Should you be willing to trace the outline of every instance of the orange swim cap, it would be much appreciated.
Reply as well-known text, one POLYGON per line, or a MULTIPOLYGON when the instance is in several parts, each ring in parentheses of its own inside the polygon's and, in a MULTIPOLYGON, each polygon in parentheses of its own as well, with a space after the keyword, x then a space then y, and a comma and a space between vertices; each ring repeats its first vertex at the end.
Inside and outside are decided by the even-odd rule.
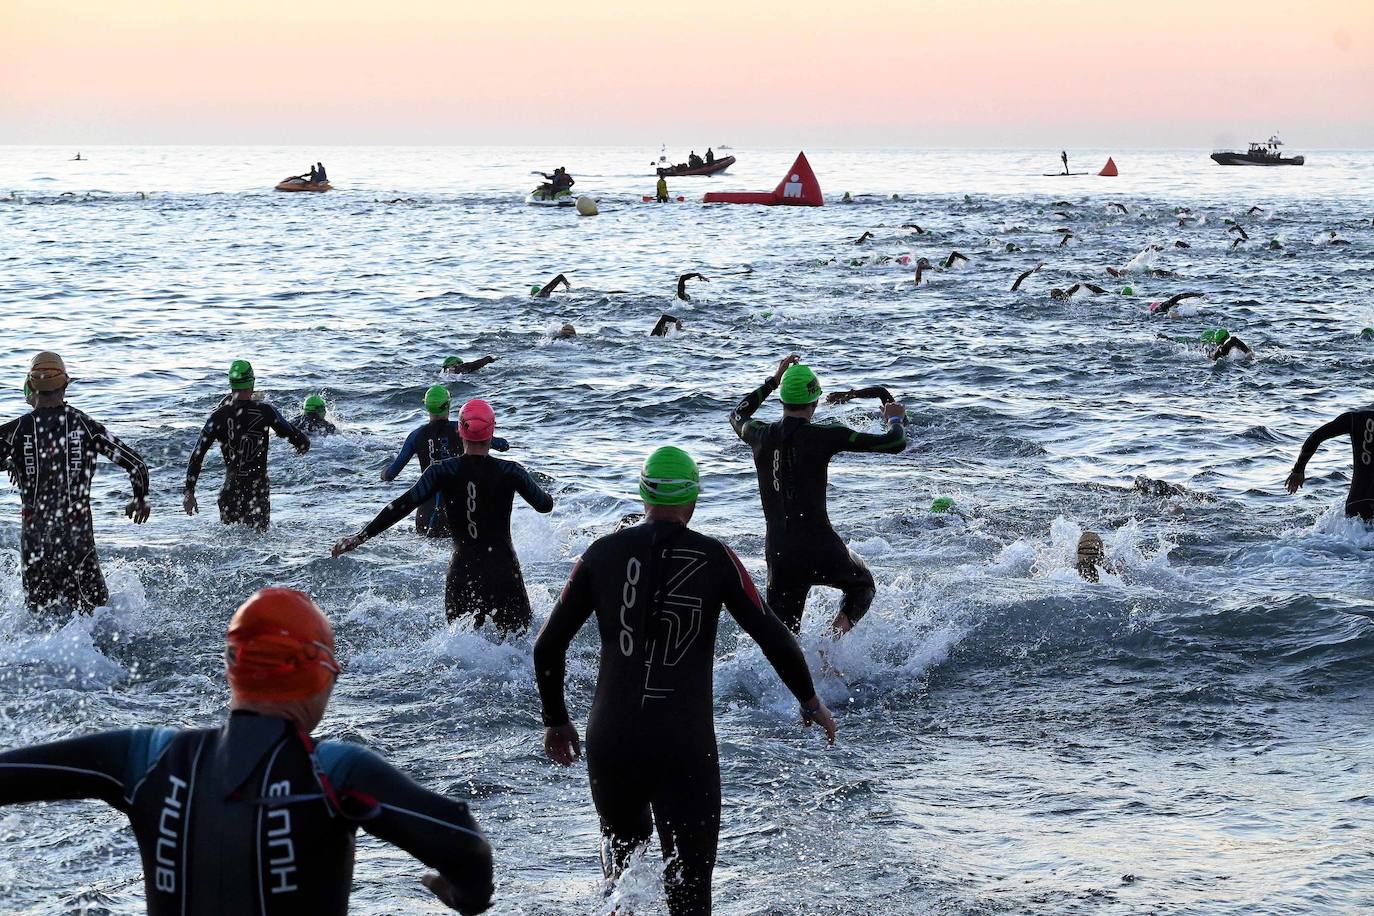
POLYGON ((241 699, 275 701, 306 699, 328 688, 342 669, 333 656, 334 640, 332 628, 324 614, 306 593, 293 589, 270 587, 259 590, 240 606, 230 622, 225 657, 228 681, 234 694, 241 699))

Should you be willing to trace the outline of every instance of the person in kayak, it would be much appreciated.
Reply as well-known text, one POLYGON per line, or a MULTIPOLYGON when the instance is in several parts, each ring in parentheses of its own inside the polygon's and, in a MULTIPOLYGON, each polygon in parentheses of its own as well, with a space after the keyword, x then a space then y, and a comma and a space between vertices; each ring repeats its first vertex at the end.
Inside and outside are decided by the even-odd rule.
POLYGON ((665 203, 670 201, 669 190, 665 175, 660 170, 658 179, 656 185, 656 202, 665 203))
POLYGON ((665 862, 665 891, 671 916, 709 914, 721 812, 719 753, 715 736, 712 689, 715 644, 722 606, 757 644, 800 706, 804 725, 819 724, 832 744, 837 730, 831 713, 816 694, 803 656, 794 638, 761 600, 744 566, 725 544, 688 528, 700 491, 699 473, 692 459, 681 449, 666 446, 652 453, 642 467, 639 489, 646 520, 597 539, 582 554, 534 644, 533 661, 542 707, 545 751, 554 762, 567 767, 581 754, 578 734, 565 703, 566 652, 579 630, 595 614, 601 639, 600 667, 587 728, 587 771, 602 833, 602 868, 609 883, 617 880, 634 853, 648 843, 656 827, 665 862))
POLYGON ((446 357, 443 362, 441 371, 446 374, 466 374, 475 372, 496 361, 496 357, 488 355, 471 361, 464 361, 461 357, 455 356, 446 357))
POLYGON ((391 527, 412 510, 441 498, 445 505, 454 544, 445 587, 445 609, 448 620, 471 614, 480 628, 489 615, 502 636, 526 632, 533 617, 520 566, 511 538, 510 521, 514 496, 518 494, 539 513, 551 512, 555 501, 520 464, 490 456, 495 428, 495 413, 485 400, 473 399, 460 410, 458 427, 462 442, 462 455, 433 463, 413 488, 392 502, 357 534, 339 540, 332 552, 335 557, 352 550, 391 527))
POLYGON ((659 318, 651 332, 650 336, 657 337, 664 337, 668 336, 668 328, 671 327, 680 332, 683 328, 682 320, 670 314, 664 313, 659 318))
POLYGON ((769 606, 795 633, 799 633, 807 595, 812 587, 820 585, 840 589, 845 597, 832 626, 841 636, 863 617, 875 596, 875 580, 863 561, 845 545, 828 520, 826 492, 830 459, 843 452, 901 453, 907 446, 903 422, 905 407, 896 401, 882 404, 881 415, 888 428, 883 434, 863 434, 838 424, 815 424, 811 421, 822 392, 814 372, 794 354, 783 359, 772 376, 738 403, 730 415, 731 427, 753 452, 766 524, 767 593, 769 606), (783 404, 783 419, 770 424, 750 418, 775 389, 783 404))
POLYGON ((241 523, 265 531, 270 525, 270 481, 268 471, 270 432, 287 439, 300 455, 311 448, 308 436, 289 423, 277 409, 264 401, 254 400, 255 374, 247 360, 234 360, 228 373, 230 393, 210 415, 190 455, 184 491, 183 508, 189 516, 199 511, 195 491, 205 455, 213 444, 219 443, 225 467, 225 478, 218 500, 220 519, 223 524, 241 523))
POLYGON ((556 277, 541 287, 532 287, 531 292, 531 297, 546 299, 553 293, 560 284, 566 289, 570 291, 571 286, 564 274, 559 273, 556 277))
POLYGON ((676 297, 680 300, 685 301, 691 301, 691 297, 687 292, 687 282, 694 280, 699 280, 710 283, 709 278, 697 272, 691 272, 680 275, 677 279, 676 297))
POLYGON ((1288 493, 1293 494, 1304 485, 1306 466, 1321 444, 1330 439, 1348 435, 1352 445, 1352 476, 1345 504, 1345 517, 1358 517, 1367 522, 1374 521, 1374 410, 1358 410, 1344 413, 1315 430, 1305 441, 1285 484, 1288 493))
POLYGON ((308 436, 325 436, 334 434, 338 432, 337 427, 326 418, 327 402, 319 395, 309 395, 303 402, 301 415, 291 424, 308 436))
POLYGON ((83 614, 110 602, 96 550, 91 503, 91 486, 100 454, 128 472, 133 496, 125 508, 125 515, 139 525, 150 516, 148 467, 139 454, 106 431, 103 425, 66 403, 65 397, 70 378, 60 355, 44 351, 33 358, 26 379, 26 400, 30 400, 32 411, 0 427, 0 466, 6 466, 20 495, 22 509, 19 536, 21 578, 27 607, 34 612, 60 607, 83 614))
POLYGON ((224 665, 230 690, 230 713, 222 726, 198 729, 136 728, 111 731, 0 753, 0 805, 89 799, 103 801, 128 817, 142 857, 147 912, 152 916, 231 913, 237 916, 344 916, 348 909, 358 828, 409 853, 436 872, 420 879, 446 906, 468 915, 488 909, 493 891, 492 851, 465 803, 424 789, 372 751, 352 741, 315 741, 310 734, 321 722, 341 667, 334 657, 333 627, 306 593, 286 588, 263 588, 248 599, 230 619, 224 665))

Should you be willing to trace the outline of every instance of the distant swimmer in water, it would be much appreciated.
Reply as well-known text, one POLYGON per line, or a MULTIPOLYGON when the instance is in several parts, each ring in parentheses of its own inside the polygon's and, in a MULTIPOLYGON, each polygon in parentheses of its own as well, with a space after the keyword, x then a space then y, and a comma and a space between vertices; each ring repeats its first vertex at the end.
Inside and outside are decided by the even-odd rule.
POLYGON ((1057 230, 1061 232, 1061 240, 1058 247, 1065 247, 1075 236, 1072 230, 1065 229, 1063 230, 1057 230))
POLYGON ((302 407, 302 414, 294 421, 293 425, 308 435, 317 436, 327 436, 338 432, 336 426, 326 418, 326 412, 327 406, 324 398, 319 395, 311 395, 304 399, 302 407))
POLYGON ((1185 292, 1173 296, 1162 302, 1151 303, 1149 307, 1149 314, 1157 316, 1170 316, 1171 310, 1186 300, 1203 297, 1205 294, 1201 292, 1185 292))
POLYGON ((1262 207, 1257 205, 1251 207, 1246 215, 1252 215, 1265 212, 1262 207))
POLYGON ((1053 301, 1068 301, 1083 288, 1095 295, 1105 295, 1107 291, 1103 288, 1094 284, 1085 282, 1083 283, 1076 283, 1066 289, 1055 288, 1050 291, 1050 296, 1053 301))
POLYGON ((1192 246, 1188 243, 1181 240, 1177 240, 1173 243, 1173 247, 1180 249, 1190 249, 1192 246))
POLYGON ((920 225, 913 223, 907 223, 900 227, 904 229, 910 229, 914 231, 918 234, 925 234, 926 231, 920 225))
POLYGON ((1341 238, 1335 230, 1331 230, 1328 234, 1328 239, 1327 243, 1331 245, 1347 245, 1351 244, 1348 240, 1341 238))
POLYGON ((688 281, 699 280, 710 283, 710 279, 697 272, 691 272, 679 276, 677 280, 677 285, 676 296, 679 300, 686 301, 692 301, 686 290, 688 281))
MULTIPOLYGON (((612 885, 657 833, 665 864, 663 887, 669 916, 708 916, 712 910, 712 887, 722 815, 720 769, 712 697, 716 642, 722 609, 761 649, 765 658, 799 705, 802 725, 818 725, 832 744, 837 730, 832 714, 817 695, 803 654, 794 637, 760 597, 745 566, 725 544, 689 528, 701 488, 696 464, 682 449, 667 447, 654 451, 644 463, 638 484, 646 520, 597 539, 582 553, 533 647, 533 665, 541 703, 544 752, 556 763, 567 767, 581 756, 580 737, 566 704, 567 653, 579 631, 594 617, 601 662, 586 730, 587 772, 592 800, 600 819, 603 875, 612 885)), ((802 781, 788 794, 805 798, 816 793, 802 781)))
POLYGON ((854 244, 861 245, 874 238, 874 234, 870 231, 865 231, 862 235, 855 240, 854 244))
POLYGON ((0 427, 0 466, 6 467, 20 495, 19 564, 26 607, 36 612, 57 606, 84 614, 109 603, 109 595, 96 550, 90 492, 100 454, 128 472, 133 495, 124 512, 135 524, 145 523, 150 514, 148 468, 142 457, 83 412, 67 404, 65 397, 70 380, 60 355, 44 351, 33 358, 25 382, 25 395, 33 411, 0 427))
POLYGON ((680 331, 684 328, 681 319, 669 314, 665 313, 660 316, 651 332, 650 336, 657 337, 664 337, 668 336, 668 328, 673 327, 676 331, 680 331))
POLYGON ((559 329, 552 333, 551 337, 556 340, 561 339, 569 339, 577 336, 577 331, 574 325, 570 323, 565 323, 559 329))
POLYGON ((845 595, 831 627, 839 636, 849 631, 868 611, 877 592, 873 576, 861 558, 847 547, 830 523, 827 508, 828 467, 833 457, 846 452, 898 454, 907 448, 907 437, 902 425, 906 407, 896 402, 882 404, 881 413, 886 429, 880 434, 862 433, 839 424, 811 422, 823 391, 813 371, 793 355, 784 358, 773 375, 737 403, 728 420, 734 430, 753 452, 766 527, 765 552, 768 569, 768 604, 794 632, 799 632, 807 596, 814 586, 837 588, 845 595), (783 417, 771 424, 751 418, 775 389, 783 404, 783 417))
POLYGON ((951 269, 959 262, 969 263, 971 259, 954 249, 947 258, 941 263, 941 267, 946 270, 951 269))
POLYGON ((1093 531, 1087 531, 1082 533, 1077 546, 1077 560, 1076 567, 1079 575, 1085 580, 1092 583, 1100 582, 1099 572, 1105 561, 1105 548, 1101 537, 1093 531))
POLYGON ((1137 475, 1133 481, 1133 490, 1150 496, 1159 497, 1173 497, 1190 495, 1188 490, 1182 486, 1163 480, 1153 479, 1143 475, 1137 475))
MULTIPOLYGON (((323 718, 343 666, 336 659, 332 625, 307 594, 290 588, 263 588, 248 599, 229 620, 224 657, 229 713, 219 725, 195 729, 136 727, 102 732, 0 753, 0 805, 98 799, 127 816, 142 859, 148 916, 199 914, 346 916, 353 881, 357 829, 405 851, 435 871, 420 881, 449 908, 473 915, 489 908, 493 891, 493 853, 465 802, 426 790, 356 739, 316 741, 311 735, 323 718)), ((45 807, 42 818, 60 822, 74 810, 67 805, 45 807)), ((93 842, 107 843, 103 829, 81 831, 93 842)), ((7 842, 21 842, 19 832, 10 826, 7 842)))
POLYGON ((1316 430, 1305 440, 1298 457, 1286 481, 1287 492, 1294 494, 1306 481, 1305 472, 1308 463, 1320 445, 1330 439, 1348 435, 1352 445, 1352 476, 1345 504, 1345 516, 1358 517, 1367 522, 1374 521, 1374 410, 1345 412, 1316 430))
POLYGON ((1032 275, 1036 273, 1045 266, 1043 261, 1032 268, 1027 270, 1021 274, 1019 276, 1011 288, 1012 293, 1018 291, 1023 282, 1032 275))
POLYGON ((1129 215, 1129 211, 1123 203, 1111 202, 1107 204, 1107 208, 1114 208, 1119 210, 1123 214, 1129 215))
POLYGON ((560 273, 554 278, 543 286, 531 288, 531 296, 537 298, 549 298, 550 296, 561 283, 566 290, 571 290, 571 286, 564 274, 560 273))
POLYGON ((220 519, 223 524, 241 523, 265 531, 270 524, 270 483, 268 471, 268 454, 271 434, 286 438, 300 455, 310 449, 310 438, 287 421, 277 409, 264 401, 254 399, 255 374, 247 360, 234 360, 228 372, 230 393, 210 415, 190 453, 182 506, 188 516, 199 512, 195 492, 205 456, 213 444, 219 444, 225 467, 225 477, 218 501, 220 519))
POLYGON ((453 551, 446 578, 444 597, 445 614, 450 621, 466 615, 475 617, 475 626, 482 627, 489 616, 502 636, 527 631, 532 614, 519 560, 511 540, 510 524, 513 502, 517 494, 538 513, 551 513, 555 501, 521 464, 490 456, 496 424, 495 412, 487 401, 475 398, 462 406, 457 426, 462 443, 462 453, 431 464, 411 489, 387 505, 359 533, 341 539, 332 550, 333 557, 355 549, 390 528, 413 511, 442 500, 453 541, 453 551))
POLYGON ((444 374, 466 374, 476 372, 496 361, 496 357, 488 355, 467 362, 458 356, 449 356, 444 359, 441 370, 444 374))
POLYGON ((1185 337, 1168 338, 1161 335, 1165 339, 1171 339, 1178 343, 1187 344, 1201 344, 1206 355, 1214 362, 1228 356, 1238 349, 1245 358, 1253 356, 1253 349, 1236 336, 1232 335, 1224 328, 1217 328, 1205 332, 1197 338, 1185 337))

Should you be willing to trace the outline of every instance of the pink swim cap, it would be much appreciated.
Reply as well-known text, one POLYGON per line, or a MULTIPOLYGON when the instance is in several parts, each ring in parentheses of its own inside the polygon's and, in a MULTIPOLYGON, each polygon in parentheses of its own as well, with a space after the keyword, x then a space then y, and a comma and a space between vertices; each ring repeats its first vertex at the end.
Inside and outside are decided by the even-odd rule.
POLYGON ((459 419, 460 436, 464 441, 483 442, 492 438, 496 424, 494 410, 488 402, 482 399, 473 399, 466 402, 460 410, 459 419))
POLYGON ((1163 303, 1156 301, 1149 304, 1149 313, 1154 313, 1158 311, 1163 303))

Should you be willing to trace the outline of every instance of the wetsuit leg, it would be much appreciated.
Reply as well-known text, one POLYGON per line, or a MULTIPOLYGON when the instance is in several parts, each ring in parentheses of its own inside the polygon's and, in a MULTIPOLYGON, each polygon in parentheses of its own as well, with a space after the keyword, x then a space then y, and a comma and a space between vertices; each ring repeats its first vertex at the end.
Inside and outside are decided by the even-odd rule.
POLYGON ((94 546, 62 546, 32 552, 26 543, 21 545, 22 579, 27 607, 32 611, 42 611, 58 606, 80 613, 90 613, 94 608, 108 604, 109 598, 107 587, 94 546))
POLYGON ((712 904, 712 878, 717 853, 721 808, 719 767, 714 744, 712 740, 707 747, 697 745, 689 752, 676 754, 653 769, 659 781, 653 793, 652 808, 664 858, 668 863, 665 878, 665 889, 669 912, 675 916, 709 916, 712 904), (701 760, 699 765, 689 764, 692 759, 701 760))
POLYGON ((799 633, 807 595, 812 586, 825 586, 841 590, 844 596, 840 610, 854 623, 865 615, 874 600, 876 588, 873 576, 861 558, 837 540, 825 549, 805 551, 794 549, 770 560, 767 599, 772 610, 795 633, 799 633))
POLYGON ((636 850, 650 840, 653 830, 649 789, 644 780, 647 768, 635 765, 628 754, 621 754, 613 742, 610 747, 596 738, 589 726, 587 745, 587 763, 592 799, 600 820, 602 837, 601 854, 603 874, 609 883, 616 880, 636 850))
POLYGON ((220 520, 225 524, 241 523, 265 531, 270 525, 270 487, 266 479, 243 482, 227 482, 221 491, 219 499, 220 520))
POLYGON ((486 557, 479 566, 455 553, 450 563, 445 586, 445 611, 450 621, 465 615, 475 616, 475 627, 482 627, 490 617, 501 636, 525 632, 531 625, 532 613, 518 560, 514 557, 486 557))
POLYGON ((811 584, 806 578, 783 568, 781 563, 775 564, 770 562, 766 593, 767 601, 774 614, 796 634, 800 633, 802 619, 811 584))
POLYGON ((1358 517, 1367 522, 1374 521, 1374 499, 1348 499, 1345 505, 1345 513, 1348 518, 1358 517))
POLYGON ((868 612, 876 593, 875 580, 863 560, 851 550, 846 549, 844 558, 837 557, 833 564, 821 573, 818 583, 842 590, 844 596, 840 610, 852 622, 856 622, 868 612))

